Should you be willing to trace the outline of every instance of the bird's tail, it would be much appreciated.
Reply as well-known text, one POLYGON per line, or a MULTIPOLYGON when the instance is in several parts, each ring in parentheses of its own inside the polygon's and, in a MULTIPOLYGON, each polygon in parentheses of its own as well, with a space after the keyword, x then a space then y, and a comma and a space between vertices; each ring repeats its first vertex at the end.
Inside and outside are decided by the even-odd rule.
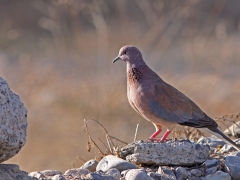
POLYGON ((236 150, 240 151, 240 147, 228 137, 219 129, 216 127, 212 128, 205 128, 207 129, 203 128, 206 130, 209 130, 211 134, 213 134, 227 143, 233 146, 236 150))

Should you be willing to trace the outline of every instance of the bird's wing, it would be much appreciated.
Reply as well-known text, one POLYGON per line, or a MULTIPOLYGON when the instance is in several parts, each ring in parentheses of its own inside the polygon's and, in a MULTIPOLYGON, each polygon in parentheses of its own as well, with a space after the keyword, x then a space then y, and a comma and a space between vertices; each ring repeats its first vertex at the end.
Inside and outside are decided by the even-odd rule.
POLYGON ((157 83, 153 86, 154 90, 152 95, 149 101, 149 105, 150 109, 154 114, 156 116, 163 119, 179 124, 193 127, 200 128, 206 127, 208 128, 213 127, 217 127, 217 123, 209 117, 192 101, 182 93, 170 85, 162 81, 162 82, 157 83))

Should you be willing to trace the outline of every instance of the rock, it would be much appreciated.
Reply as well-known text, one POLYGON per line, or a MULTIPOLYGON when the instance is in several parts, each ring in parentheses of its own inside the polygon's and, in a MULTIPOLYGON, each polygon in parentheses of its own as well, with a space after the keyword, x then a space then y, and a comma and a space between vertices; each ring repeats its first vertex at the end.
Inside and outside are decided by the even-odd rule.
POLYGON ((37 178, 30 177, 27 172, 23 171, 20 170, 18 165, 12 164, 0 164, 0 179, 3 180, 37 180, 37 178))
POLYGON ((159 173, 161 176, 161 180, 177 180, 175 175, 172 170, 166 167, 159 167, 158 171, 156 172, 159 173))
POLYGON ((219 152, 221 153, 225 153, 235 151, 237 150, 232 146, 228 144, 225 144, 220 150, 219 152))
POLYGON ((236 138, 240 138, 240 121, 237 122, 228 128, 224 131, 225 134, 230 135, 236 138))
POLYGON ((23 104, 20 100, 19 96, 13 93, 10 89, 6 81, 0 77, 0 125, 1 123, 0 130, 0 163, 12 157, 18 153, 25 144, 26 140, 27 124, 27 111, 23 104))
POLYGON ((161 180, 161 176, 162 178, 161 174, 152 172, 148 172, 147 175, 151 177, 155 180, 161 180))
POLYGON ((101 171, 106 172, 110 169, 113 168, 119 169, 117 170, 121 171, 129 169, 135 169, 136 167, 135 165, 129 162, 115 156, 111 155, 108 155, 104 157, 98 164, 96 168, 97 171, 103 170, 101 171))
POLYGON ((84 180, 89 180, 87 179, 92 180, 120 180, 118 179, 117 179, 111 176, 107 175, 103 173, 97 172, 90 172, 90 173, 85 176, 84 175, 84 180))
POLYGON ((70 179, 73 178, 71 179, 75 178, 78 179, 76 178, 81 178, 81 176, 87 175, 89 172, 90 171, 86 169, 82 169, 78 168, 79 169, 73 169, 67 170, 64 174, 64 176, 67 178, 65 179, 70 179))
POLYGON ((94 159, 87 161, 84 165, 79 168, 83 169, 87 169, 91 172, 97 171, 96 170, 96 166, 97 168, 98 162, 94 159))
POLYGON ((227 156, 225 159, 225 171, 229 173, 233 180, 239 180, 240 178, 240 157, 236 156, 227 156))
POLYGON ((61 172, 57 170, 46 170, 39 172, 41 173, 45 176, 49 176, 62 175, 62 172, 61 172))
POLYGON ((198 177, 200 177, 204 175, 204 173, 199 169, 194 169, 190 170, 191 175, 198 177))
POLYGON ((202 163, 209 158, 209 147, 206 145, 197 144, 188 140, 172 140, 165 142, 161 143, 145 142, 141 141, 132 143, 132 144, 125 147, 120 150, 120 156, 126 156, 126 160, 136 164, 157 165, 172 165, 185 166, 189 166, 202 163))
POLYGON ((127 170, 121 173, 122 177, 121 180, 155 180, 152 177, 148 176, 144 170, 140 169, 130 169, 132 170, 127 170))
POLYGON ((218 171, 213 174, 208 175, 202 180, 231 180, 231 176, 227 173, 225 173, 221 171, 218 171))
POLYGON ((214 149, 218 147, 216 146, 220 146, 218 145, 222 146, 226 144, 225 142, 218 138, 214 136, 210 136, 212 137, 201 137, 198 141, 197 143, 207 145, 209 145, 211 149, 214 149))
POLYGON ((214 159, 210 160, 206 160, 204 163, 207 168, 212 168, 210 167, 217 166, 219 162, 219 160, 218 159, 214 159))
POLYGON ((218 168, 216 165, 215 167, 207 168, 206 171, 207 176, 208 174, 212 174, 216 172, 217 172, 218 168))
POLYGON ((121 174, 120 173, 116 168, 111 168, 113 169, 109 169, 105 174, 113 177, 116 179, 120 179, 121 178, 121 174))
POLYGON ((28 174, 31 178, 32 177, 39 179, 42 178, 46 178, 46 176, 44 176, 41 172, 37 171, 35 171, 28 174))
POLYGON ((176 167, 175 174, 177 179, 180 180, 186 180, 187 179, 189 174, 187 170, 186 169, 182 167, 178 167, 177 169, 176 167))
POLYGON ((50 179, 53 180, 66 180, 66 178, 62 175, 58 174, 54 176, 50 179))
POLYGON ((204 163, 206 167, 206 174, 211 174, 216 172, 218 168, 219 164, 220 163, 218 159, 211 159, 213 160, 208 160, 204 162, 204 163))

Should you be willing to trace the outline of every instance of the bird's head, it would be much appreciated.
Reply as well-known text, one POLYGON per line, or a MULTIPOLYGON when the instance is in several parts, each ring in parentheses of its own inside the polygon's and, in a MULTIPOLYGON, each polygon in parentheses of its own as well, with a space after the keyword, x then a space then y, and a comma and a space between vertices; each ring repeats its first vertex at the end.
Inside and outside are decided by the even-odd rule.
POLYGON ((125 45, 127 46, 123 46, 119 51, 119 52, 118 56, 113 60, 113 63, 117 61, 117 60, 121 60, 125 62, 134 63, 138 62, 136 61, 141 61, 142 59, 142 55, 140 51, 135 47, 130 45, 125 45))

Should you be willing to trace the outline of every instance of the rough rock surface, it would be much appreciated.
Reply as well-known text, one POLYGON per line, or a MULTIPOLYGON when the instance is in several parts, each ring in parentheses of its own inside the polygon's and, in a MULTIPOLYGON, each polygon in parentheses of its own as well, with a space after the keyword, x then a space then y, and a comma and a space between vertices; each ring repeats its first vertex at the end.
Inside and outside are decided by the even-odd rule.
POLYGON ((3 180, 37 180, 37 178, 30 177, 27 172, 23 171, 20 170, 18 165, 12 164, 0 164, 0 179, 3 180))
POLYGON ((138 164, 157 165, 169 165, 190 166, 196 164, 202 163, 209 158, 209 145, 203 145, 194 143, 187 140, 171 140, 163 143, 143 142, 144 141, 135 142, 121 149, 120 156, 130 162, 138 164))
POLYGON ((20 100, 19 96, 13 93, 10 89, 6 81, 0 77, 0 125, 1 123, 0 130, 0 162, 2 162, 12 157, 18 153, 25 144, 26 140, 27 124, 27 111, 23 104, 20 100))
POLYGON ((114 168, 119 169, 117 170, 122 171, 128 169, 133 169, 138 168, 135 165, 129 162, 115 156, 111 155, 108 155, 104 157, 98 164, 96 168, 97 171, 101 171, 100 170, 104 172, 108 171, 109 169, 114 168))

